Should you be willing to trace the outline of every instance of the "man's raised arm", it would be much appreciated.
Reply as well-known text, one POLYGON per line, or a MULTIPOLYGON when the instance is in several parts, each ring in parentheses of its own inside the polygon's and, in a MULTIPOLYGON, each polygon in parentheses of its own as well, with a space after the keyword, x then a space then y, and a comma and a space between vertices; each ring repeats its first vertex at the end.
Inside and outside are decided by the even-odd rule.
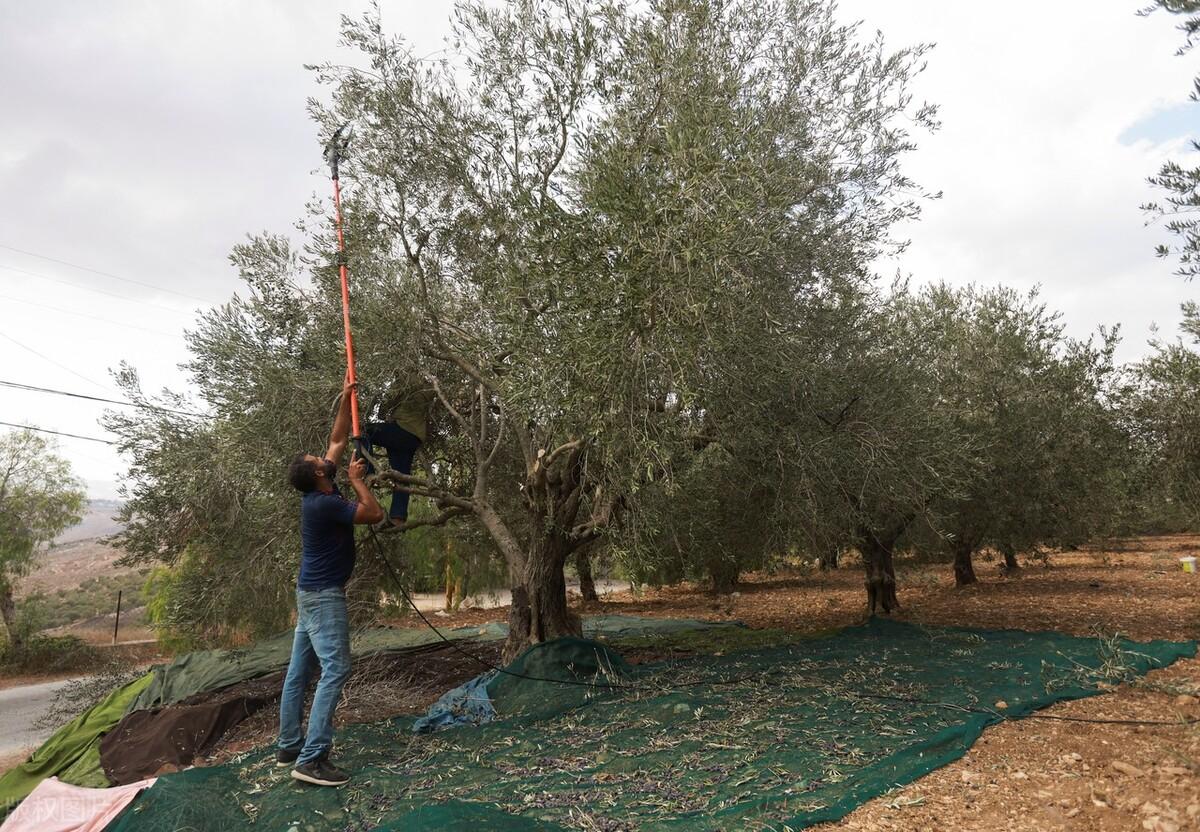
POLYGON ((354 386, 348 380, 348 373, 339 403, 339 408, 334 420, 328 447, 324 458, 338 464, 346 449, 348 442, 351 426, 350 401, 354 386))

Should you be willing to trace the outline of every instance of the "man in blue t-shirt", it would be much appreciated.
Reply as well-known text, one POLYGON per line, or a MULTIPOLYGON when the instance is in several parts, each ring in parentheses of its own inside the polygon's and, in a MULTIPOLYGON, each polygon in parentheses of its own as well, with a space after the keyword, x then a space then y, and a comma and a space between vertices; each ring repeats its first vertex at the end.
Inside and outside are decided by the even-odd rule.
POLYGON ((348 477, 358 501, 345 500, 334 483, 338 461, 346 451, 350 429, 350 402, 352 385, 346 383, 324 459, 308 454, 297 454, 288 469, 289 482, 302 493, 300 512, 301 562, 297 590, 297 620, 292 653, 281 697, 277 765, 293 765, 292 778, 319 785, 336 786, 346 783, 350 777, 329 761, 333 732, 333 715, 351 668, 348 615, 344 588, 355 566, 354 524, 376 523, 384 519, 384 511, 364 481, 366 461, 354 456, 348 469, 348 477), (310 676, 319 665, 320 673, 309 716, 307 736, 301 734, 304 698, 310 676))

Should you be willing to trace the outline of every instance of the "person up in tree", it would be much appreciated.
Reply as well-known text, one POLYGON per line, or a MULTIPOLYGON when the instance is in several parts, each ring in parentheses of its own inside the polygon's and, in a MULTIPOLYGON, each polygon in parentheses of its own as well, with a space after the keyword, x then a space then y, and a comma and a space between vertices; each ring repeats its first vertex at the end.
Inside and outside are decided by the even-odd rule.
MULTIPOLYGON (((389 466, 396 473, 411 475, 415 452, 427 441, 429 412, 435 397, 434 390, 414 376, 394 383, 379 410, 382 421, 370 422, 365 427, 366 440, 372 445, 385 449, 389 466)), ((407 491, 396 489, 392 493, 387 526, 403 528, 407 520, 410 495, 407 491)))

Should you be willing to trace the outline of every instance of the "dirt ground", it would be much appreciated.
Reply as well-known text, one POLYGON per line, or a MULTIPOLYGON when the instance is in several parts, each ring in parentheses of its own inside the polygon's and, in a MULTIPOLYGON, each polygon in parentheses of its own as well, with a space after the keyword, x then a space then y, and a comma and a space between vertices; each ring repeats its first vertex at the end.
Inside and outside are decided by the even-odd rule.
POLYGON ((4 773, 24 762, 35 749, 31 748, 25 748, 14 752, 0 755, 0 774, 4 773))

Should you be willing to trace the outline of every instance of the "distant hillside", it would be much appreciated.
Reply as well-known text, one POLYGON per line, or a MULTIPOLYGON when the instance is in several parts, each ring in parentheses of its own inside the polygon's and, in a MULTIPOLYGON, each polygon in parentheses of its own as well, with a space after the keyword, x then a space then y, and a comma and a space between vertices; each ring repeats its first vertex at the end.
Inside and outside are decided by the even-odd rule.
POLYGON ((115 518, 122 504, 114 500, 90 500, 86 514, 81 522, 61 534, 55 541, 56 545, 111 535, 120 531, 123 527, 115 518))

